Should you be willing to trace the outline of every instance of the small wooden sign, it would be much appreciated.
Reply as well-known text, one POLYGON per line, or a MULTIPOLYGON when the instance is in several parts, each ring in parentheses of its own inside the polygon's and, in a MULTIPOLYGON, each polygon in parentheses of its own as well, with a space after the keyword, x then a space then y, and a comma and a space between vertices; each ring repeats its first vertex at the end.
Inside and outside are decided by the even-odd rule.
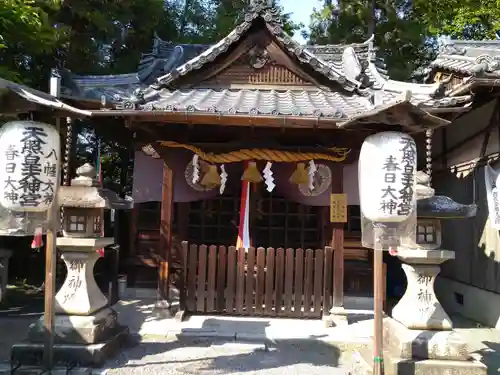
POLYGON ((343 193, 341 194, 331 194, 330 201, 330 223, 343 223, 347 222, 347 195, 343 193))

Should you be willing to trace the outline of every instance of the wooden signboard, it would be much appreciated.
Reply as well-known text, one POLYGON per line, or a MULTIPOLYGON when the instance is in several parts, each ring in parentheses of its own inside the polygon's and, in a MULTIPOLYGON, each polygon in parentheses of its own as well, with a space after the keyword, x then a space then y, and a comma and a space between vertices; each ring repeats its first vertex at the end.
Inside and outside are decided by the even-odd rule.
POLYGON ((331 194, 330 201, 330 223, 343 223, 347 222, 347 198, 346 194, 331 194))

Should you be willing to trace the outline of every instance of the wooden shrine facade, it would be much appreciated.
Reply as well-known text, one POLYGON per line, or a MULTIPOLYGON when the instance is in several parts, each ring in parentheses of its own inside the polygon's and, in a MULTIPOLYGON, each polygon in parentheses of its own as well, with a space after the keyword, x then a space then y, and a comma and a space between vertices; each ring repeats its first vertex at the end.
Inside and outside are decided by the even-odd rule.
POLYGON ((358 195, 352 185, 344 187, 344 176, 347 166, 356 164, 360 147, 367 135, 384 130, 411 132, 423 151, 425 131, 448 125, 442 114, 461 111, 473 98, 468 94, 447 98, 441 83, 417 84, 391 80, 377 62, 372 42, 339 46, 301 46, 284 32, 278 11, 265 1, 255 0, 249 7, 242 21, 229 35, 212 45, 203 46, 175 45, 156 39, 152 52, 144 55, 137 73, 107 77, 67 75, 69 82, 64 93, 68 100, 88 108, 98 131, 115 139, 126 132, 134 133, 136 151, 160 162, 160 169, 136 168, 134 174, 146 181, 153 174, 159 186, 158 197, 151 202, 136 200, 130 240, 133 250, 129 257, 129 278, 134 285, 158 286, 162 297, 168 299, 171 283, 179 289, 182 307, 189 311, 263 314, 315 316, 326 314, 330 306, 343 307, 344 293, 369 294, 372 288, 371 251, 360 246, 359 205, 349 205, 346 221, 332 223, 330 219, 330 194, 358 195), (276 189, 267 193, 264 181, 253 185, 250 204, 250 231, 255 248, 245 253, 233 248, 237 235, 241 181, 247 163, 256 162, 255 172, 263 179, 263 170, 269 161, 276 176, 276 189), (289 195, 292 190, 297 192, 300 184, 290 182, 292 174, 312 161, 329 169, 330 180, 321 193, 326 202, 300 200, 289 195), (187 176, 187 166, 195 156, 205 165, 200 181, 212 172, 211 193, 203 186, 188 186, 193 172, 187 176), (228 172, 225 190, 220 193, 222 165, 228 172), (235 296, 229 307, 221 302, 228 296, 235 296), (194 189, 199 189, 197 198, 185 198, 194 189), (178 161, 187 155, 181 167, 178 161), (281 166, 284 172, 278 177, 281 166))

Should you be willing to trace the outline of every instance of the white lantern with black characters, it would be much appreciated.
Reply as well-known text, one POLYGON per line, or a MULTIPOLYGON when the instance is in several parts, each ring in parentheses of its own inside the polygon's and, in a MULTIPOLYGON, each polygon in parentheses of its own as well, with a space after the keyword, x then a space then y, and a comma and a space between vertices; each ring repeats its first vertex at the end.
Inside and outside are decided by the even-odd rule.
POLYGON ((56 128, 48 124, 30 121, 15 121, 4 124, 0 131, 0 168, 3 180, 0 186, 0 205, 9 211, 20 212, 30 211, 35 212, 43 212, 48 210, 54 200, 60 177, 60 137, 56 128))
POLYGON ((361 148, 359 159, 358 171, 360 202, 362 216, 363 246, 373 245, 374 235, 373 226, 390 228, 392 234, 401 237, 414 236, 416 220, 416 188, 417 154, 416 143, 410 135, 398 132, 382 132, 366 138, 361 148))

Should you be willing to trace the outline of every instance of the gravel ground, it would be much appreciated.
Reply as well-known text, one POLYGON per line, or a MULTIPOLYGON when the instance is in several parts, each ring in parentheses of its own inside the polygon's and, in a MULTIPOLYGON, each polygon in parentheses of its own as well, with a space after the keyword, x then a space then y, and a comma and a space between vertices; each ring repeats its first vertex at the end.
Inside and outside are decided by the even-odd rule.
POLYGON ((347 374, 346 366, 341 364, 340 352, 337 348, 318 342, 275 344, 268 347, 263 344, 256 343, 220 342, 208 339, 184 339, 168 342, 144 342, 133 348, 124 351, 110 363, 106 364, 109 369, 108 375, 134 374, 191 375, 241 374, 250 375, 289 375, 296 374, 319 375, 336 375, 347 374))

